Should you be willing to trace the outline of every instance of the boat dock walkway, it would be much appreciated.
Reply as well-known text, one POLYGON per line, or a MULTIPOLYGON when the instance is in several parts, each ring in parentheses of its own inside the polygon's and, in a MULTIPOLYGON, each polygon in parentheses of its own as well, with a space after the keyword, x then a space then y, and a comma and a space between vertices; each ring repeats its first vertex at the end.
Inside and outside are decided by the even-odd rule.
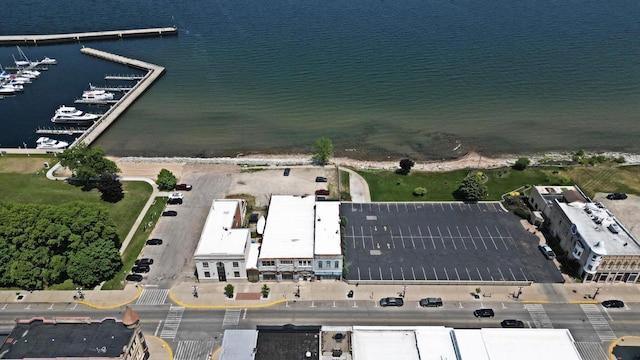
POLYGON ((79 104, 87 104, 92 105, 90 104, 97 105, 115 104, 119 101, 117 100, 102 100, 84 99, 78 99, 74 100, 74 103, 79 104))
POLYGON ((172 27, 148 28, 140 29, 120 30, 76 33, 37 35, 12 35, 0 36, 0 45, 35 45, 49 43, 56 43, 77 42, 83 40, 96 40, 115 39, 135 37, 146 37, 172 35, 178 35, 178 28, 174 26, 172 27))
POLYGON ((120 92, 121 91, 125 91, 125 92, 130 90, 134 87, 132 86, 95 86, 90 84, 90 86, 89 86, 91 90, 97 90, 112 91, 116 91, 120 92))
POLYGON ((104 79, 107 80, 133 80, 135 81, 140 80, 144 78, 144 75, 139 75, 134 74, 130 75, 106 75, 104 79))
POLYGON ((62 135, 66 135, 81 134, 88 130, 85 128, 39 128, 36 130, 36 134, 62 135))

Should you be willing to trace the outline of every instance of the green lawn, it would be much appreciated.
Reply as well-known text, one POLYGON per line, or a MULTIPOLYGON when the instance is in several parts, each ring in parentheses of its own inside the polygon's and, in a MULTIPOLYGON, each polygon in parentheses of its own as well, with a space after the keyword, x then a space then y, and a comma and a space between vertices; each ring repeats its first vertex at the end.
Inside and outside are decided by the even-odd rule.
MULTIPOLYGON (((368 183, 373 201, 456 201, 453 194, 464 177, 477 171, 465 169, 448 172, 421 172, 413 171, 407 176, 397 174, 390 171, 358 171, 368 183), (423 187, 427 189, 426 195, 419 197, 413 196, 413 190, 417 187, 423 187)), ((485 184, 488 189, 489 195, 486 200, 501 200, 501 195, 518 189, 525 185, 543 185, 558 182, 558 177, 546 168, 529 168, 523 171, 517 171, 510 168, 500 168, 502 169, 482 170, 488 179, 485 184)))
POLYGON ((558 174, 569 177, 575 183, 589 196, 593 197, 596 192, 621 192, 635 194, 640 194, 640 166, 621 166, 599 165, 594 167, 588 166, 580 166, 557 169, 558 174))

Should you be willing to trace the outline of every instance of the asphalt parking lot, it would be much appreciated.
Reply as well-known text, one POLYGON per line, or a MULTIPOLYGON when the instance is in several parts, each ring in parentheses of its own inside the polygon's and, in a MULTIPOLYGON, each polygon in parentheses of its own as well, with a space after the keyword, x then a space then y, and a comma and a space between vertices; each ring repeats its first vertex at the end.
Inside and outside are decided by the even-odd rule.
POLYGON ((348 270, 347 279, 351 281, 485 281, 489 282, 532 281, 542 283, 563 282, 563 278, 553 261, 547 260, 537 248, 538 238, 523 228, 518 217, 506 211, 496 202, 469 204, 453 202, 445 203, 342 203, 341 215, 347 218, 346 237, 346 258, 348 270))

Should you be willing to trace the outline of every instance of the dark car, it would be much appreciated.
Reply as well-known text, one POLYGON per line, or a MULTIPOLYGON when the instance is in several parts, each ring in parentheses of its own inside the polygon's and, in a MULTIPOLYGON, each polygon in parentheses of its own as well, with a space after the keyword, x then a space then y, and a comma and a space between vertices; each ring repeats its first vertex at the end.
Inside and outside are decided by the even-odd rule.
POLYGON ((438 298, 432 297, 431 298, 427 298, 421 299, 418 304, 422 307, 439 307, 443 306, 442 298, 438 298))
POLYGON ((508 319, 504 320, 500 323, 503 328, 524 328, 525 326, 523 321, 514 319, 508 319))
POLYGON ((285 168, 283 174, 283 176, 289 176, 291 169, 289 168, 285 168))
POLYGON ((319 176, 315 178, 315 182, 328 182, 328 179, 325 177, 321 177, 319 176))
POLYGON ((495 315, 493 310, 489 308, 482 308, 474 311, 474 316, 477 317, 494 317, 494 315, 495 315))
POLYGON ((169 210, 170 211, 166 211, 162 212, 162 216, 177 216, 177 211, 169 210))
POLYGON ((145 265, 150 265, 154 263, 154 260, 150 258, 143 258, 135 260, 135 264, 136 266, 145 265))
POLYGON ((382 298, 380 301, 380 306, 384 307, 389 306, 395 306, 399 307, 403 306, 403 299, 401 298, 392 297, 388 297, 386 298, 382 298))
POLYGON ((160 245, 164 242, 163 241, 162 239, 153 238, 155 239, 150 239, 146 241, 146 244, 149 245, 160 245))
POLYGON ((146 273, 150 271, 150 267, 147 265, 140 265, 132 267, 131 273, 146 273))
POLYGON ((330 190, 320 189, 315 191, 315 195, 326 196, 330 195, 330 190))
POLYGON ((622 200, 627 199, 627 195, 623 193, 619 193, 615 192, 617 193, 611 193, 606 196, 607 199, 612 200, 622 200))
POLYGON ((623 301, 619 300, 607 300, 602 302, 602 306, 606 308, 621 308, 625 307, 625 305, 623 301))
POLYGON ((181 205, 183 203, 183 199, 181 198, 169 198, 167 202, 167 204, 174 205, 176 204, 181 205))
POLYGON ((179 184, 178 183, 175 187, 175 190, 190 191, 192 190, 192 185, 183 183, 179 184))
POLYGON ((126 277, 126 281, 128 281, 139 282, 143 280, 143 276, 139 274, 128 274, 126 277))

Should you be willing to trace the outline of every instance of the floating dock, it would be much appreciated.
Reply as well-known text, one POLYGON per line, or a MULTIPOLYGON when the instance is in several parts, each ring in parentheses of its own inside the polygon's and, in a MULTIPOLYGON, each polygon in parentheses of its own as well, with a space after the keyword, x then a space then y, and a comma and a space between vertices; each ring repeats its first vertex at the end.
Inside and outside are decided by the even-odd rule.
POLYGON ((117 92, 124 91, 129 91, 134 87, 132 86, 95 86, 90 84, 90 90, 95 90, 114 91, 119 91, 117 92))
POLYGON ((90 32, 58 34, 38 35, 16 35, 0 36, 0 45, 32 45, 58 43, 77 42, 81 41, 114 39, 138 37, 145 37, 178 35, 178 28, 174 26, 172 27, 151 28, 137 29, 90 32))
POLYGON ((115 104, 119 101, 117 100, 103 100, 83 99, 78 99, 74 100, 74 103, 79 104, 99 105, 115 104))
POLYGON ((68 135, 81 134, 88 130, 86 128, 82 129, 76 128, 58 128, 54 129, 44 128, 39 128, 36 130, 36 134, 62 135, 68 135))
POLYGON ((135 81, 140 80, 144 78, 144 75, 137 75, 134 74, 130 75, 106 75, 104 79, 107 80, 120 80, 135 81))

